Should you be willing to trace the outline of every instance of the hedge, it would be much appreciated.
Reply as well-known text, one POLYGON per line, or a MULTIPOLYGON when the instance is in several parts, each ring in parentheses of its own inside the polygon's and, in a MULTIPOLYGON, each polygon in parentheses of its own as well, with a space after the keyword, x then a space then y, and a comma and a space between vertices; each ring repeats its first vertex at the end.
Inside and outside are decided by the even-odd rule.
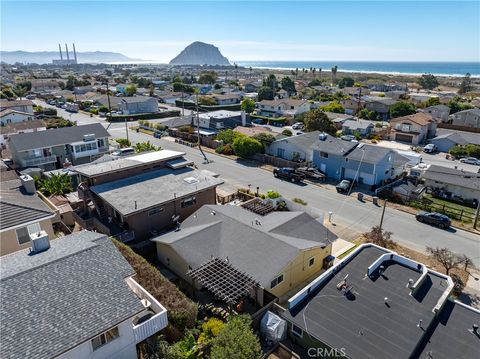
POLYGON ((146 119, 144 120, 151 119, 157 119, 180 116, 180 111, 178 110, 170 110, 172 111, 168 111, 153 113, 138 114, 126 115, 120 115, 112 116, 111 118, 107 118, 108 121, 113 122, 118 122, 125 121, 125 119, 134 121, 137 120, 146 119))
POLYGON ((141 256, 137 254, 128 246, 114 239, 111 239, 117 248, 136 272, 135 280, 163 305, 168 310, 169 322, 177 331, 184 333, 186 329, 195 327, 198 311, 198 306, 192 301, 172 283, 167 279, 153 266, 145 259, 141 256))

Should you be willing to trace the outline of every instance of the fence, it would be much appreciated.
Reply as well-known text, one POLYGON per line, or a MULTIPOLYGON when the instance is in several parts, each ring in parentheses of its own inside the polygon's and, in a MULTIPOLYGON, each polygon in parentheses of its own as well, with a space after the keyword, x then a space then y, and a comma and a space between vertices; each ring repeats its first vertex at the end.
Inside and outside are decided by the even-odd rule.
POLYGON ((265 154, 254 154, 253 159, 259 162, 276 167, 286 167, 297 168, 305 165, 305 163, 301 162, 296 162, 280 158, 265 154))
POLYGON ((450 129, 464 131, 478 133, 480 133, 480 128, 471 127, 467 126, 456 125, 445 123, 439 123, 436 125, 440 128, 450 129))

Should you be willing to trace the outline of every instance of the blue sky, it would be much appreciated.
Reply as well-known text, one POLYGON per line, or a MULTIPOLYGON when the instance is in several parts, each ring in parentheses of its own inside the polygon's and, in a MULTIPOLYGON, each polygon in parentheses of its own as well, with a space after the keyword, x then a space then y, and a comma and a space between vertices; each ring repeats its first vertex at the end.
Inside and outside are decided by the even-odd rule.
POLYGON ((342 1, 212 1, 81 1, 1 1, 1 50, 55 51, 60 43, 76 43, 77 51, 92 51, 96 50, 120 52, 130 57, 167 62, 192 41, 198 40, 215 44, 231 61, 252 60, 358 60, 417 61, 480 61, 480 2, 444 1, 356 1, 352 2, 342 1))

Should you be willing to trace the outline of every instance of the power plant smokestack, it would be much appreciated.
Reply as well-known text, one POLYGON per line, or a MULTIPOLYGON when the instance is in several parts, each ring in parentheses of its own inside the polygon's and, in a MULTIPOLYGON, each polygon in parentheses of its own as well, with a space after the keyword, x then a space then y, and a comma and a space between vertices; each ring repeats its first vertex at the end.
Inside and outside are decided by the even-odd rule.
POLYGON ((76 65, 77 63, 77 57, 76 52, 75 45, 73 42, 72 46, 73 45, 74 61, 76 65))
POLYGON ((66 53, 67 59, 68 62, 69 60, 69 55, 68 48, 67 44, 65 44, 66 53))
POLYGON ((61 46, 59 43, 60 60, 63 60, 63 56, 61 46))

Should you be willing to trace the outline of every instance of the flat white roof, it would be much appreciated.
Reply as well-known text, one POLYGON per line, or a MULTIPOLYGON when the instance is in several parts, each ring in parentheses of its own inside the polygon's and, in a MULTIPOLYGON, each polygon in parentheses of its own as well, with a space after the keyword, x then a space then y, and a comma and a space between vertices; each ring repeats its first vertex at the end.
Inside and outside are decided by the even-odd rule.
POLYGON ((183 156, 187 153, 176 151, 168 150, 164 149, 166 150, 155 151, 137 155, 131 156, 128 157, 128 159, 144 163, 155 162, 153 161, 163 160, 175 157, 183 156))

